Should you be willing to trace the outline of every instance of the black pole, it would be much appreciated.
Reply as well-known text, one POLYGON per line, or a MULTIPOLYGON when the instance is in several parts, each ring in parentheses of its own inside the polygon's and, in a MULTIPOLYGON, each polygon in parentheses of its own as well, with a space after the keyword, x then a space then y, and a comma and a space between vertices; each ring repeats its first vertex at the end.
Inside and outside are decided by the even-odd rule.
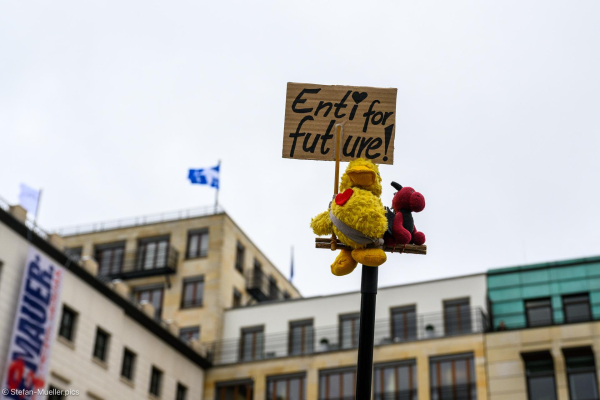
POLYGON ((362 265, 362 270, 361 293, 361 305, 359 335, 356 386, 356 400, 369 400, 371 397, 371 392, 373 361, 374 330, 376 297, 377 293, 378 275, 378 267, 371 267, 362 265))

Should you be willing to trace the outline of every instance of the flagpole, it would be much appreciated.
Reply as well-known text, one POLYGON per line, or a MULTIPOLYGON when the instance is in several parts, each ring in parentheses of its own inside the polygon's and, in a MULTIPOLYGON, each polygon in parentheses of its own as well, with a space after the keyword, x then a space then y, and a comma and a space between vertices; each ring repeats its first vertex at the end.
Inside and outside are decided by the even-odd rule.
POLYGON ((293 280, 294 274, 294 246, 291 246, 291 259, 290 276, 290 282, 294 281, 293 280))
POLYGON ((220 176, 220 170, 221 160, 219 160, 218 163, 219 176, 218 185, 216 189, 215 202, 215 214, 218 213, 218 200, 220 184, 221 181, 220 176))
POLYGON ((39 212, 40 204, 42 193, 42 189, 40 189, 39 191, 38 200, 37 198, 36 212, 34 218, 34 226, 36 226, 39 212))

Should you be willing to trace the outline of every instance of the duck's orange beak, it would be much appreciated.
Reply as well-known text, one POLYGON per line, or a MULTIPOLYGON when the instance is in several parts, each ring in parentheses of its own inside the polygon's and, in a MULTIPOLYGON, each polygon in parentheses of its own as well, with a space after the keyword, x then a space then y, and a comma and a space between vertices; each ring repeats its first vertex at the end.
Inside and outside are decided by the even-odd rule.
POLYGON ((367 186, 372 185, 375 181, 376 177, 376 173, 372 170, 366 167, 362 166, 358 166, 345 171, 355 185, 362 186, 367 186))

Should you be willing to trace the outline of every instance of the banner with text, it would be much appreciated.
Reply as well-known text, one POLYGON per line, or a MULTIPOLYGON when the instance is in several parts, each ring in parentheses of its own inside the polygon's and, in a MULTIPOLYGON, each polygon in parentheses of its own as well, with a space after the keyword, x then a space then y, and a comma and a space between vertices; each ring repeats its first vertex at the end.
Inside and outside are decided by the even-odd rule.
POLYGON ((379 164, 393 164, 397 88, 381 88, 288 83, 287 87, 283 147, 283 158, 335 161, 335 133, 337 124, 343 124, 343 136, 341 140, 341 161, 348 161, 361 157, 379 164))
POLYGON ((53 341, 53 334, 58 309, 64 270, 36 248, 30 247, 21 287, 11 339, 9 346, 8 357, 1 387, 0 399, 15 399, 26 400, 35 399, 39 389, 43 389, 47 377, 50 353, 53 341))

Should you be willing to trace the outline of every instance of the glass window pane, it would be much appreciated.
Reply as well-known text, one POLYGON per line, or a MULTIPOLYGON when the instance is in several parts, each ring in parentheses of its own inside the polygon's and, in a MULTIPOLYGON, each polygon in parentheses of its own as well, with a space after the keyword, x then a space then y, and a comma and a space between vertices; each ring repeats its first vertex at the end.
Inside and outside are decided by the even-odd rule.
POLYGON ((399 387, 400 390, 404 392, 409 390, 411 386, 410 384, 409 377, 409 370, 412 366, 402 366, 397 368, 397 376, 399 387))
POLYGON ((289 400, 301 400, 301 391, 300 386, 301 388, 302 379, 298 378, 296 379, 291 379, 289 382, 289 400))
POLYGON ((342 321, 341 327, 342 331, 341 333, 342 339, 342 348, 348 348, 352 347, 352 321, 347 319, 342 321))
POLYGON ((552 320, 552 312, 550 307, 545 307, 543 308, 537 308, 529 309, 527 313, 528 315, 529 326, 539 326, 550 325, 552 320))
POLYGON ((291 351, 292 354, 299 354, 301 353, 301 349, 302 343, 301 344, 302 334, 302 327, 300 326, 294 326, 292 327, 291 340, 292 340, 291 351))
POLYGON ((313 328, 312 323, 309 325, 305 325, 304 330, 304 352, 305 354, 310 353, 312 353, 313 349, 313 328))
POLYGON ((336 399, 340 396, 340 392, 341 378, 339 374, 330 374, 329 377, 329 387, 328 399, 336 399))
POLYGON ((200 255, 202 256, 206 256, 208 252, 208 248, 209 240, 208 233, 204 233, 201 235, 200 250, 200 255))
POLYGON ((541 377, 529 377, 529 400, 556 400, 555 385, 554 378, 551 376, 543 376, 541 377))
POLYGON ((595 372, 587 372, 583 373, 569 373, 569 383, 571 396, 571 400, 581 400, 598 399, 597 377, 595 372))
POLYGON ((350 399, 354 397, 355 389, 355 372, 347 372, 342 375, 342 397, 350 399))
POLYGON ((112 266, 112 271, 113 273, 117 273, 121 271, 122 267, 123 255, 124 249, 122 248, 118 248, 114 250, 112 266))
POLYGON ((470 333, 471 331, 471 317, 469 304, 462 304, 460 307, 460 327, 459 332, 462 333, 470 333))
POLYGON ((440 364, 441 384, 444 386, 452 386, 453 384, 452 369, 452 362, 448 361, 445 362, 440 362, 440 364))
POLYGON ((580 303, 576 304, 565 305, 565 315, 568 322, 573 322, 588 321, 591 319, 590 312, 590 308, 588 303, 580 303))
POLYGON ((145 244, 144 264, 143 267, 145 269, 152 269, 154 265, 155 258, 156 243, 152 242, 145 244))
POLYGON ((158 247, 156 264, 156 268, 162 268, 166 267, 167 263, 168 247, 168 241, 164 240, 160 242, 159 241, 158 247))
POLYGON ((275 383, 276 387, 276 399, 279 400, 287 400, 287 381, 285 380, 280 380, 275 383))
POLYGON ((262 331, 255 333, 256 339, 256 344, 255 357, 258 358, 262 358, 263 356, 263 351, 264 347, 263 346, 264 336, 262 331))
POLYGON ((244 360, 248 360, 252 359, 253 349, 254 336, 253 333, 247 332, 248 333, 244 333, 243 340, 243 358, 244 360))
POLYGON ((189 238, 188 258, 189 257, 196 257, 198 254, 198 234, 191 234, 189 238))
POLYGON ((461 360, 456 360, 455 363, 455 382, 458 384, 464 384, 468 383, 467 366, 467 360, 463 359, 461 360))
POLYGON ((193 294, 194 290, 194 284, 192 283, 187 283, 185 284, 184 297, 184 302, 189 305, 193 303, 194 298, 193 294))

